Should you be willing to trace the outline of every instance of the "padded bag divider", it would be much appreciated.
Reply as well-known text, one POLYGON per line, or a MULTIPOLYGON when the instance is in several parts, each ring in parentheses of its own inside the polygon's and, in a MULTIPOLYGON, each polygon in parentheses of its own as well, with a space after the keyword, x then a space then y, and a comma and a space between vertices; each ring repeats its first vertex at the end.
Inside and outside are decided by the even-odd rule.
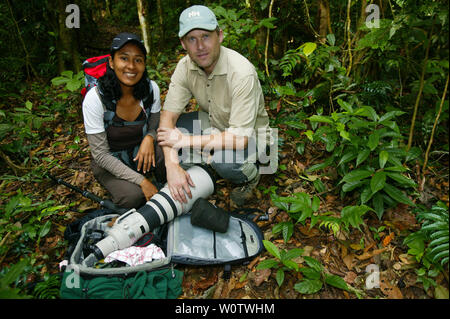
POLYGON ((172 262, 183 264, 201 265, 224 264, 240 263, 252 259, 263 251, 263 247, 262 240, 263 236, 261 231, 257 225, 252 221, 240 215, 230 214, 228 229, 226 233, 220 233, 207 229, 201 227, 193 226, 190 220, 191 214, 186 214, 177 218, 169 225, 168 236, 168 243, 171 242, 170 246, 171 252, 172 262))

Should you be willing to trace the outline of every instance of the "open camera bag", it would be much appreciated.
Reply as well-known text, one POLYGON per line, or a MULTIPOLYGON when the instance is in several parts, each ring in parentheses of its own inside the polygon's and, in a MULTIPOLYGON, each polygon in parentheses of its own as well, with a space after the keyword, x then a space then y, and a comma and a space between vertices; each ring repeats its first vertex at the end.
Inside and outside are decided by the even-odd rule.
POLYGON ((125 266, 101 268, 87 267, 83 262, 86 257, 83 252, 83 247, 87 234, 96 231, 107 233, 112 220, 120 214, 109 214, 107 210, 99 210, 98 216, 83 222, 80 231, 64 236, 74 243, 69 247, 67 256, 68 264, 63 274, 60 292, 61 298, 95 298, 120 299, 124 298, 169 299, 177 298, 182 292, 181 286, 183 273, 173 267, 177 264, 202 266, 219 265, 224 265, 224 276, 229 276, 232 264, 246 264, 263 251, 263 235, 256 223, 252 221, 249 215, 230 213, 227 231, 222 233, 191 225, 191 212, 180 216, 153 231, 154 241, 165 253, 165 258, 155 260, 135 266, 125 266))

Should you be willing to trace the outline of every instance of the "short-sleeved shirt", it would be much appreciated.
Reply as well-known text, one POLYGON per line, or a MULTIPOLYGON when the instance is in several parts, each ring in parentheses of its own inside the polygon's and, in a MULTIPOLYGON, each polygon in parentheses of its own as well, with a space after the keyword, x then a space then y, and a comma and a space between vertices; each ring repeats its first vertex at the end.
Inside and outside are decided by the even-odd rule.
POLYGON ((192 97, 194 96, 201 110, 209 114, 210 126, 222 131, 227 131, 236 135, 250 137, 254 132, 261 136, 261 131, 266 137, 270 133, 269 120, 264 104, 264 99, 257 73, 253 65, 243 56, 234 50, 221 46, 219 58, 215 67, 209 76, 187 55, 180 60, 172 76, 168 93, 166 97, 163 109, 176 113, 182 113, 192 97))

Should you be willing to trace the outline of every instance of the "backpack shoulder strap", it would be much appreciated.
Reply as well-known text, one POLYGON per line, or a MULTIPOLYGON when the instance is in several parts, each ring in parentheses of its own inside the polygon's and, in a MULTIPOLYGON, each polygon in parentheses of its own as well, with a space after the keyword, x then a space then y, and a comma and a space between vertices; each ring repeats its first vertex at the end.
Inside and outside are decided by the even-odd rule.
POLYGON ((143 104, 146 112, 147 113, 149 114, 153 105, 154 98, 154 94, 153 89, 152 82, 148 77, 147 80, 149 87, 149 95, 143 100, 143 104))

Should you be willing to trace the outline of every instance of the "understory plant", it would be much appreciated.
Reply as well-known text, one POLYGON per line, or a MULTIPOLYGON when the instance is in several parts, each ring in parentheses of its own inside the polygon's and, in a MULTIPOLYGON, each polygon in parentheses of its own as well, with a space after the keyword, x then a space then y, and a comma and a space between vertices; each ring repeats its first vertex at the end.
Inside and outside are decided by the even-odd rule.
POLYGON ((418 277, 418 282, 422 282, 425 290, 428 290, 430 286, 437 286, 436 282, 432 278, 437 276, 441 271, 445 271, 445 267, 448 267, 449 261, 449 209, 444 202, 439 201, 429 209, 418 209, 417 218, 421 223, 421 229, 408 235, 404 240, 404 244, 408 246, 408 254, 412 255, 421 264, 420 268, 416 270, 418 277))
POLYGON ((283 284, 285 276, 285 271, 302 272, 303 278, 293 286, 295 290, 302 294, 313 294, 319 292, 325 284, 357 294, 360 298, 360 292, 352 287, 348 286, 344 279, 336 275, 326 273, 321 263, 314 258, 307 256, 302 256, 304 250, 297 248, 286 250, 280 249, 270 241, 264 240, 263 243, 266 249, 274 258, 264 260, 258 264, 257 269, 276 269, 276 280, 279 287, 283 284), (301 256, 302 257, 307 266, 301 266, 293 260, 301 256))
POLYGON ((333 112, 329 115, 313 115, 308 118, 315 130, 308 130, 304 133, 312 143, 323 143, 327 152, 332 153, 324 162, 308 167, 308 173, 335 166, 340 179, 338 183, 342 195, 358 193, 358 205, 369 205, 374 211, 380 220, 386 208, 395 206, 399 203, 416 206, 406 193, 412 193, 417 185, 411 178, 406 175, 408 169, 404 164, 420 155, 417 149, 405 150, 402 135, 395 118, 405 112, 394 109, 380 116, 371 106, 363 105, 353 105, 353 103, 338 99, 338 104, 342 107, 340 112, 333 112))
POLYGON ((273 227, 272 232, 276 235, 281 233, 285 242, 289 241, 293 234, 295 225, 299 223, 305 226, 308 220, 310 229, 316 225, 322 226, 332 231, 336 235, 343 229, 348 232, 351 226, 360 230, 360 225, 364 224, 363 216, 369 211, 373 209, 366 205, 352 205, 344 207, 339 213, 327 212, 323 213, 319 213, 320 201, 319 197, 315 195, 311 196, 303 192, 299 192, 289 196, 281 196, 271 193, 271 199, 275 206, 287 212, 289 216, 289 220, 278 223, 273 227))

